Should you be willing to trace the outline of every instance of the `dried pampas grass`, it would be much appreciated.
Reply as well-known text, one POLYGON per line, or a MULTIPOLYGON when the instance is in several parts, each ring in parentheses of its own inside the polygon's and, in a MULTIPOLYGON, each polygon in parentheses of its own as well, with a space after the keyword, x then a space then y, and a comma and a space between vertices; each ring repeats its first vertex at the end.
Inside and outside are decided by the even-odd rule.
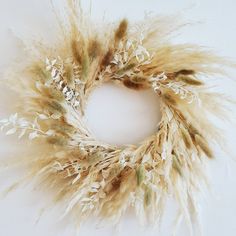
MULTIPOLYGON (((139 24, 130 25, 126 18, 114 27, 108 24, 97 30, 91 23, 86 22, 73 1, 69 1, 69 20, 63 27, 61 40, 50 47, 43 44, 35 48, 28 58, 27 65, 23 63, 20 70, 11 68, 11 88, 16 90, 19 95, 19 108, 17 113, 0 121, 1 128, 8 135, 18 133, 19 137, 28 137, 32 146, 42 150, 31 157, 18 160, 20 164, 30 168, 26 180, 36 178, 44 189, 53 192, 53 201, 66 204, 64 215, 75 213, 78 223, 93 215, 104 218, 112 218, 116 224, 129 207, 133 207, 140 219, 153 223, 158 223, 161 217, 167 195, 171 195, 179 204, 180 209, 186 220, 191 225, 197 211, 195 201, 196 194, 201 188, 205 181, 203 165, 206 160, 215 156, 211 144, 218 140, 217 131, 206 114, 212 103, 220 108, 219 97, 207 90, 206 81, 209 75, 222 73, 221 65, 230 67, 229 63, 197 46, 185 44, 177 45, 169 42, 168 37, 173 30, 173 18, 151 18, 139 24), (161 98, 161 110, 162 116, 157 132, 138 145, 129 145, 121 147, 106 144, 96 140, 84 124, 83 117, 87 98, 96 87, 110 80, 134 90, 151 89, 161 98)), ((221 109, 218 109, 214 115, 218 115, 221 109)))

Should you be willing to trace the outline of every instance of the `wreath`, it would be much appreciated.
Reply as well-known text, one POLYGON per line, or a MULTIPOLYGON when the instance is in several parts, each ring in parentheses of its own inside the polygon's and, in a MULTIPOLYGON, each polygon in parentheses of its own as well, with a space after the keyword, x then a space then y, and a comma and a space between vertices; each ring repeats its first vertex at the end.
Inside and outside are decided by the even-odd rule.
POLYGON ((133 207, 140 218, 144 221, 156 223, 161 219, 167 197, 172 196, 179 204, 180 211, 191 224, 197 213, 196 200, 197 194, 205 183, 204 164, 214 157, 213 144, 221 141, 221 135, 210 119, 212 115, 220 115, 225 112, 224 102, 228 101, 220 94, 210 90, 208 83, 210 75, 223 75, 222 66, 230 66, 230 63, 197 45, 171 43, 170 34, 184 25, 174 23, 176 17, 150 17, 143 22, 131 24, 125 19, 116 24, 94 25, 78 10, 79 8, 69 1, 69 20, 60 24, 61 30, 59 40, 52 45, 41 42, 26 46, 28 55, 17 67, 11 67, 10 73, 4 83, 10 82, 10 88, 17 92, 18 100, 17 112, 6 119, 0 120, 1 128, 7 135, 18 133, 20 138, 27 137, 26 142, 30 141, 35 153, 29 157, 18 159, 19 163, 29 167, 24 181, 36 178, 46 191, 53 191, 53 199, 66 205, 64 215, 75 213, 77 221, 81 222, 91 215, 113 219, 116 224, 129 207, 133 207), (97 140, 84 123, 84 111, 88 97, 94 89, 106 82, 112 82, 136 90, 152 89, 160 100, 161 120, 155 133, 137 145, 114 146, 97 140))

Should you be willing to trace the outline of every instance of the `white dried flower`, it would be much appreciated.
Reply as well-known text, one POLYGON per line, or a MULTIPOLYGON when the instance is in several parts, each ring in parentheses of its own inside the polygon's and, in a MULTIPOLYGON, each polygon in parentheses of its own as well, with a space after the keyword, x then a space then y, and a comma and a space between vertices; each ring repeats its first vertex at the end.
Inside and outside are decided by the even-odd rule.
POLYGON ((149 78, 149 82, 150 81, 155 92, 158 92, 159 91, 161 86, 162 86, 161 82, 166 80, 167 78, 166 74, 164 73, 166 72, 163 72, 158 75, 153 77, 153 76, 149 78))
POLYGON ((197 93, 195 90, 190 88, 191 87, 186 87, 186 85, 184 83, 180 82, 170 82, 165 86, 171 89, 174 93, 179 95, 181 99, 187 99, 188 103, 197 102, 200 107, 201 103, 201 102, 197 93))

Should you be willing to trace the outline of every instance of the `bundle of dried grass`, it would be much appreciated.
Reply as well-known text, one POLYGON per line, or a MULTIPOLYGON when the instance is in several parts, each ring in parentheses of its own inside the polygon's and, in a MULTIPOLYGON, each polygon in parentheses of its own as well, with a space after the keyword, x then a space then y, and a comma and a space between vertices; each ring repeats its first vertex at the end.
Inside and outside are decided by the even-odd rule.
POLYGON ((16 72, 11 87, 16 89, 19 95, 19 112, 1 121, 1 127, 8 135, 19 132, 19 137, 28 136, 34 146, 42 150, 29 159, 18 160, 29 167, 28 181, 35 177, 40 180, 40 185, 54 191, 54 200, 66 203, 65 215, 75 212, 78 222, 82 221, 91 215, 110 218, 117 222, 128 207, 134 207, 138 216, 153 223, 159 222, 167 194, 172 195, 179 203, 181 212, 190 223, 196 213, 195 194, 205 180, 202 166, 206 159, 215 157, 209 142, 218 138, 215 128, 204 114, 207 110, 204 105, 214 103, 219 100, 213 93, 207 92, 203 75, 222 72, 215 67, 220 64, 227 65, 222 59, 204 51, 200 47, 189 45, 175 45, 168 42, 169 32, 173 31, 172 19, 154 18, 133 26, 123 19, 114 29, 109 25, 102 28, 107 32, 94 29, 92 25, 82 21, 74 1, 68 1, 70 8, 69 23, 63 29, 63 38, 49 49, 41 43, 36 55, 30 55, 28 64, 16 72), (96 140, 84 124, 83 116, 87 98, 96 87, 108 81, 115 81, 131 89, 152 89, 161 99, 161 107, 162 117, 156 133, 136 146, 116 147, 96 140))

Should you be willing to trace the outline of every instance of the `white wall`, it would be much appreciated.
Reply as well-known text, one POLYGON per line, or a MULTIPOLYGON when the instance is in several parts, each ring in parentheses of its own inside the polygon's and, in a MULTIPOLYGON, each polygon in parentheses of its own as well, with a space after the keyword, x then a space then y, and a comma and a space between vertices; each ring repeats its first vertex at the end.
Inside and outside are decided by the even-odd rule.
MULTIPOLYGON (((105 13, 106 19, 111 20, 126 17, 132 20, 142 19, 145 12, 150 12, 164 14, 178 13, 179 16, 183 15, 187 21, 198 23, 184 30, 182 35, 177 35, 176 42, 187 42, 198 43, 215 49, 219 54, 236 59, 236 17, 235 13, 236 7, 236 0, 164 0, 121 0, 117 1, 101 0, 92 0, 92 14, 96 19, 105 13)), ((159 118, 158 114, 157 103, 150 93, 137 94, 132 92, 116 90, 113 86, 112 90, 106 87, 96 92, 91 99, 88 111, 89 123, 100 138, 118 143, 135 142, 141 139, 152 131, 159 118), (116 113, 111 114, 112 110, 107 111, 106 121, 101 114, 97 117, 97 102, 104 108, 113 108, 108 96, 113 96, 114 103, 117 107, 116 113), (127 111, 131 107, 135 108, 128 113, 126 118, 116 119, 120 112, 127 111), (125 136, 120 131, 121 127, 127 132, 125 136), (126 103, 127 98, 136 101, 126 103), (109 119, 115 116, 115 123, 109 119), (111 130, 117 137, 111 136, 111 130), (135 119, 135 123, 131 121, 135 119)), ((207 170, 210 177, 211 191, 200 200, 203 231, 204 236, 236 235, 236 187, 236 164, 226 156, 219 152, 217 158, 209 163, 207 170)), ((49 0, 0 0, 0 65, 1 69, 14 58, 17 49, 15 45, 18 41, 12 36, 11 31, 15 32, 19 37, 31 38, 31 35, 38 38, 53 37, 55 21, 51 12, 49 0)), ((45 195, 36 192, 30 193, 26 185, 0 201, 0 236, 30 235, 41 236, 71 235, 70 227, 62 225, 58 220, 58 216, 55 212, 47 214, 36 226, 39 208, 43 205, 45 195)), ((155 235, 166 236, 170 235, 170 228, 173 222, 173 214, 176 208, 175 204, 170 202, 163 221, 163 225, 160 230, 140 227, 130 214, 123 219, 123 226, 118 234, 122 236, 133 235, 155 235)), ((91 220, 81 230, 80 235, 98 235, 107 236, 115 233, 113 228, 108 226, 98 229, 91 220)), ((12 144, 15 140, 0 134, 0 150, 3 157, 6 152, 14 153, 14 148, 12 144)), ((228 126, 227 134, 229 147, 234 154, 235 133, 235 127, 228 126)), ((235 97, 235 83, 221 84, 221 90, 235 97)), ((6 99, 5 105, 0 107, 0 117, 9 112, 8 107, 12 102, 6 99)), ((181 225, 178 235, 188 236, 189 234, 185 226, 181 225)), ((4 186, 9 173, 4 173, 0 179, 0 185, 4 186)), ((54 0, 55 4, 62 6, 63 0, 54 0)), ((83 5, 88 9, 89 1, 83 1, 83 5)))

